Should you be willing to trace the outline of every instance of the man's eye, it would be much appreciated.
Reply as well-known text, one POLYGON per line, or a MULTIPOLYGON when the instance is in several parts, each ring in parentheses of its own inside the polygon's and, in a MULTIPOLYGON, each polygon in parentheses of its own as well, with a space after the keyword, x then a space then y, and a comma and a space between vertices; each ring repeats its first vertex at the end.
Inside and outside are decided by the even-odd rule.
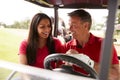
POLYGON ((47 27, 51 28, 51 26, 49 24, 47 27))

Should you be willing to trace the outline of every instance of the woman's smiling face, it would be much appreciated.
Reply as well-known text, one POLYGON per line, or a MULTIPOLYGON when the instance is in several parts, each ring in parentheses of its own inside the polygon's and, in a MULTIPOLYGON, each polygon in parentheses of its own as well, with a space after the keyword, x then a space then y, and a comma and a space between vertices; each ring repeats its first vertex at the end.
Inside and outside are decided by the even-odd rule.
POLYGON ((42 19, 39 24, 37 28, 40 39, 41 38, 47 39, 48 38, 50 33, 51 33, 51 29, 53 29, 51 27, 53 26, 50 26, 50 22, 49 19, 45 18, 47 19, 42 19))

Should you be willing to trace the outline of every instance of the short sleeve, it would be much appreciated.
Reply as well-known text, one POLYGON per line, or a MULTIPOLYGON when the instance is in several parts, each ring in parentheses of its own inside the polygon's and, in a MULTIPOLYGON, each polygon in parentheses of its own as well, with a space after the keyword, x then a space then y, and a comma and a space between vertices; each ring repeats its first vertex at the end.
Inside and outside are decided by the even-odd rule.
POLYGON ((58 53, 64 53, 65 52, 64 49, 64 45, 58 38, 54 38, 55 44, 55 51, 58 53))
POLYGON ((25 40, 23 40, 20 44, 20 45, 19 49, 18 54, 26 54, 27 41, 25 40))
POLYGON ((113 60, 112 58, 112 64, 119 64, 119 60, 117 54, 117 52, 114 46, 113 48, 113 58, 112 56, 113 60))

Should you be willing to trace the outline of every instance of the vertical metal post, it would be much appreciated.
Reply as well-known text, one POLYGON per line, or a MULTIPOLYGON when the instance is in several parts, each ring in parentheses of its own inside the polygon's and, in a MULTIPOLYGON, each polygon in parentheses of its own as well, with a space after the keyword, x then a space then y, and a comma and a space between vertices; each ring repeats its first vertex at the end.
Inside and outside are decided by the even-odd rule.
POLYGON ((57 37, 58 27, 58 6, 54 6, 54 19, 55 17, 54 26, 54 36, 57 37))
POLYGON ((114 25, 116 12, 117 6, 117 0, 108 0, 108 9, 109 11, 107 23, 107 27, 105 35, 105 38, 102 46, 101 57, 100 73, 99 76, 100 80, 108 80, 109 69, 110 67, 112 55, 112 49, 113 39, 114 25))

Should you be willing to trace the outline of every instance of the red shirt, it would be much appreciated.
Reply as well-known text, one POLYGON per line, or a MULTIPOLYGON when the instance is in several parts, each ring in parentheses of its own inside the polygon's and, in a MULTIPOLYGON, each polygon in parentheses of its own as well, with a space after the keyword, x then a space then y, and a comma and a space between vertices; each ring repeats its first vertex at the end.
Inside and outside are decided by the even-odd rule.
MULTIPOLYGON (((84 47, 78 47, 78 44, 76 40, 74 39, 68 42, 68 44, 67 42, 65 46, 66 50, 66 51, 70 49, 70 48, 73 49, 77 50, 79 53, 82 53, 88 56, 93 60, 98 63, 100 63, 100 58, 101 48, 101 44, 103 40, 102 38, 94 36, 94 35, 90 33, 90 37, 88 42, 86 43, 84 47)), ((112 64, 119 64, 119 60, 118 59, 116 50, 115 49, 113 45, 113 51, 112 64)))
MULTIPOLYGON (((68 44, 67 42, 65 46, 66 50, 66 51, 70 49, 70 48, 73 49, 77 50, 79 53, 82 53, 88 56, 93 60, 94 60, 94 61, 99 63, 100 61, 100 59, 101 47, 103 39, 95 36, 91 34, 90 33, 90 37, 89 41, 84 45, 86 46, 79 48, 81 47, 78 47, 77 41, 74 39, 68 42, 68 44)), ((117 54, 116 50, 113 45, 113 55, 112 64, 118 64, 119 62, 117 55, 117 54)))
MULTIPOLYGON (((43 61, 44 63, 44 58, 48 55, 49 55, 48 49, 47 46, 42 47, 44 48, 38 48, 37 53, 36 62, 31 66, 39 67, 40 68, 44 68, 43 61)), ((63 48, 63 46, 59 39, 55 38, 54 37, 55 45, 55 50, 57 53, 61 53, 63 48)), ((19 54, 25 54, 26 56, 26 52, 27 42, 25 39, 23 42, 22 40, 19 50, 19 54)))

